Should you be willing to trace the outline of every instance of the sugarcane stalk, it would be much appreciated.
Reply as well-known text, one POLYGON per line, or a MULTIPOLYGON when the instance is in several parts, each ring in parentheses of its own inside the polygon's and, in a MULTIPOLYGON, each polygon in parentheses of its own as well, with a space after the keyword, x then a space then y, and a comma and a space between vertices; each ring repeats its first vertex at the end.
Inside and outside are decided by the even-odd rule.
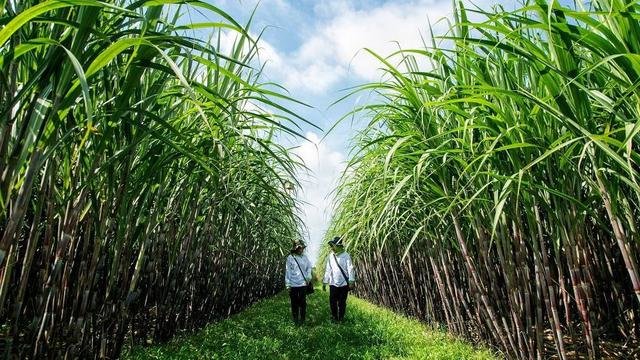
MULTIPOLYGON (((634 255, 632 252, 631 248, 628 244, 626 235, 620 222, 618 216, 614 214, 610 195, 605 186, 599 170, 595 169, 594 173, 600 193, 603 202, 616 240, 624 261, 632 286, 637 299, 640 303, 640 277, 638 274, 638 268, 636 264, 634 255)), ((595 168, 595 160, 592 155, 591 158, 595 168)))

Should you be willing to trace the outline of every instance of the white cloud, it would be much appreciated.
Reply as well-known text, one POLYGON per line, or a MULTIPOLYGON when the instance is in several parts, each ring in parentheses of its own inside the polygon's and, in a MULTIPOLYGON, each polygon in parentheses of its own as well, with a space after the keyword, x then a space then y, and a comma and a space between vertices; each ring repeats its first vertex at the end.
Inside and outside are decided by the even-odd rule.
POLYGON ((405 49, 421 47, 422 43, 421 35, 427 34, 428 18, 434 23, 452 12, 450 1, 422 0, 411 1, 389 1, 376 7, 372 6, 355 9, 352 2, 344 1, 324 1, 316 6, 315 13, 322 18, 311 29, 310 33, 297 50, 288 54, 271 53, 267 58, 272 58, 268 73, 280 80, 291 90, 303 90, 315 95, 326 91, 337 84, 349 74, 355 75, 356 79, 368 81, 377 79, 381 74, 378 70, 380 63, 362 49, 369 48, 384 56, 398 50, 398 45, 405 49))
MULTIPOLYGON (((408 49, 423 48, 425 42, 431 46, 430 23, 436 36, 443 35, 449 30, 453 13, 452 3, 448 0, 389 0, 379 4, 365 0, 318 0, 314 8, 314 16, 318 18, 303 34, 303 39, 298 49, 287 53, 279 53, 274 50, 278 47, 269 45, 273 51, 265 58, 273 58, 268 72, 292 91, 302 90, 312 94, 321 94, 340 83, 349 75, 353 75, 355 81, 375 81, 381 77, 380 62, 363 49, 367 48, 384 57, 400 49, 408 49)), ((487 0, 476 0, 472 6, 468 1, 464 3, 471 8, 477 6, 486 9, 499 3, 506 4, 513 3, 512 0, 491 1, 487 0)), ((289 31, 302 31, 299 29, 289 29, 289 31)))
POLYGON ((321 142, 319 136, 312 132, 307 132, 305 136, 310 141, 303 141, 293 152, 300 157, 309 169, 309 171, 303 171, 298 174, 298 179, 303 187, 298 195, 299 199, 304 202, 301 215, 309 233, 309 240, 308 253, 313 263, 317 259, 324 234, 327 230, 330 213, 332 198, 330 194, 337 184, 339 178, 345 167, 345 157, 343 153, 332 148, 326 142, 321 142))
POLYGON ((353 10, 345 11, 331 21, 324 29, 321 35, 324 39, 323 43, 330 43, 334 53, 331 57, 348 66, 359 77, 366 80, 374 80, 380 76, 379 70, 380 62, 361 49, 368 48, 381 55, 386 56, 399 49, 399 46, 406 49, 413 48, 418 48, 422 46, 421 34, 428 28, 427 10, 431 19, 445 16, 450 9, 449 2, 416 1, 407 3, 389 2, 379 7, 365 10, 353 10))

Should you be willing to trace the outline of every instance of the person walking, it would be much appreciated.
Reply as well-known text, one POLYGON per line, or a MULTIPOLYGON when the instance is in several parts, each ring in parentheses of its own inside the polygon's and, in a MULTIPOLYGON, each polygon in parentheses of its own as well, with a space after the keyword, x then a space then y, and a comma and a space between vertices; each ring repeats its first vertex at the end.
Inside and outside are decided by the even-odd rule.
POLYGON ((329 300, 332 316, 332 321, 338 323, 343 321, 346 309, 346 302, 349 290, 354 286, 355 280, 355 272, 351 257, 344 249, 344 245, 341 238, 337 236, 330 241, 328 243, 332 251, 327 260, 323 282, 323 291, 326 291, 326 285, 329 284, 330 288, 329 300))
POLYGON ((294 323, 299 326, 303 324, 305 320, 306 310, 306 303, 307 287, 311 284, 312 274, 312 269, 310 261, 304 253, 306 246, 303 241, 298 240, 294 242, 293 246, 286 260, 285 279, 286 288, 288 289, 291 302, 291 310, 294 323))

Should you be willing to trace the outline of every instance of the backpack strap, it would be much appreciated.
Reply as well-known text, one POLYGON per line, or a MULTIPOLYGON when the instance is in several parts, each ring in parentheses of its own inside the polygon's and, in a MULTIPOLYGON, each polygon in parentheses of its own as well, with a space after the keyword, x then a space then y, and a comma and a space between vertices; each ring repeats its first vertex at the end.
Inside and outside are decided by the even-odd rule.
POLYGON ((300 270, 301 273, 305 281, 306 284, 308 282, 305 275, 304 276, 304 272, 301 268, 301 267, 296 258, 294 255, 291 255, 292 259, 293 258, 297 265, 300 270))
POLYGON ((333 256, 336 263, 336 264, 340 270, 344 278, 348 285, 349 281, 348 278, 345 272, 340 265, 337 260, 337 258, 334 252, 333 256))

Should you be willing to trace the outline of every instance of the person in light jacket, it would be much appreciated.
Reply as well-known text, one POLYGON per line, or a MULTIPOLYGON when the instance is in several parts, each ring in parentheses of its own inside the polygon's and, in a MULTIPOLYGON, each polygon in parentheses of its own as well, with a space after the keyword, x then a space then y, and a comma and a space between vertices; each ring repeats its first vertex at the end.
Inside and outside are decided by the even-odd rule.
POLYGON ((355 282, 355 273, 353 264, 350 255, 344 249, 343 243, 341 237, 336 237, 328 243, 332 250, 327 260, 323 282, 323 291, 326 291, 326 285, 329 284, 330 288, 330 292, 329 299, 332 316, 332 321, 338 323, 343 321, 346 309, 346 303, 348 292, 355 282))
POLYGON ((298 240, 294 242, 293 246, 286 260, 285 280, 285 284, 289 292, 291 303, 291 308, 293 320, 296 325, 301 325, 305 322, 306 308, 306 288, 312 279, 312 269, 310 261, 304 253, 306 246, 303 242, 298 240))

